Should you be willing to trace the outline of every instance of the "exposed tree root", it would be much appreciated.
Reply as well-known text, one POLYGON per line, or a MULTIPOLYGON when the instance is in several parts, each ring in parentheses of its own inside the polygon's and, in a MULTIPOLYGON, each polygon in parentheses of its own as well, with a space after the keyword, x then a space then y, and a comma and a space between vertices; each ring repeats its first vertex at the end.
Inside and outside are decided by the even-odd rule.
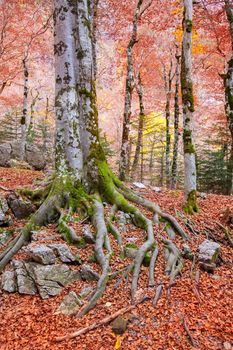
POLYGON ((129 273, 132 272, 132 271, 134 267, 134 263, 133 263, 129 265, 120 272, 123 272, 121 277, 120 278, 115 284, 113 288, 113 289, 117 289, 123 280, 127 278, 129 273))
POLYGON ((117 211, 117 206, 115 205, 113 205, 110 211, 109 216, 108 223, 107 228, 108 226, 108 231, 112 233, 112 234, 116 240, 120 248, 121 253, 123 253, 123 248, 122 239, 121 235, 119 231, 116 227, 112 222, 114 219, 115 215, 117 211))
POLYGON ((176 277, 181 271, 183 267, 183 260, 181 256, 181 254, 179 250, 175 245, 174 243, 169 240, 163 238, 163 241, 165 245, 166 249, 168 249, 169 253, 168 257, 167 258, 167 264, 165 269, 165 273, 170 276, 170 285, 173 283, 176 277))
POLYGON ((158 222, 158 216, 159 216, 164 220, 170 223, 171 225, 174 229, 183 239, 188 240, 189 238, 187 234, 184 231, 175 218, 171 215, 162 211, 158 205, 140 196, 139 196, 133 192, 128 188, 122 184, 119 180, 114 178, 116 186, 120 189, 120 191, 127 199, 136 204, 138 204, 144 207, 153 212, 154 216, 153 220, 155 223, 158 222))
POLYGON ((96 233, 95 253, 97 260, 100 265, 102 269, 102 274, 97 284, 96 290, 94 294, 91 298, 88 304, 86 305, 78 312, 77 317, 81 317, 91 310, 96 304, 98 300, 102 295, 105 289, 109 276, 109 262, 111 254, 111 250, 108 251, 108 254, 105 255, 103 250, 106 239, 108 233, 104 218, 104 208, 99 198, 95 200, 94 205, 93 223, 96 229, 97 235, 96 233))
MULTIPOLYGON (((113 223, 116 212, 120 210, 131 215, 134 223, 137 227, 144 229, 146 233, 145 241, 139 248, 133 263, 123 270, 123 275, 117 283, 117 287, 125 277, 126 279, 132 270, 131 298, 134 303, 137 290, 139 275, 143 261, 147 253, 151 251, 149 267, 149 286, 155 286, 154 269, 158 253, 158 245, 155 239, 153 229, 153 222, 157 223, 164 221, 172 233, 172 238, 175 238, 175 231, 184 239, 189 239, 174 217, 162 211, 159 206, 135 194, 112 174, 105 162, 99 169, 99 183, 98 188, 99 194, 87 194, 82 185, 73 183, 70 178, 54 178, 52 184, 42 190, 37 188, 35 193, 22 191, 24 195, 28 194, 31 199, 36 200, 43 200, 42 204, 29 220, 18 237, 17 236, 0 256, 0 270, 2 270, 11 259, 21 248, 25 244, 30 241, 31 231, 43 225, 53 222, 58 222, 58 230, 69 243, 78 244, 82 239, 68 223, 72 218, 73 213, 77 211, 87 218, 91 218, 96 231, 95 254, 98 262, 102 269, 102 273, 97 285, 94 293, 88 303, 84 305, 76 316, 81 317, 94 307, 99 299, 103 294, 107 284, 108 279, 112 277, 110 273, 110 259, 113 253, 111 247, 108 232, 112 233, 119 245, 121 253, 124 250, 121 234, 113 223), (129 202, 137 204, 149 210, 154 214, 153 221, 149 220, 138 208, 129 202), (112 205, 108 220, 105 224, 103 200, 112 205), (68 208, 68 216, 63 210, 68 208), (107 253, 103 250, 106 249, 107 253)), ((163 239, 167 253, 167 263, 166 272, 170 275, 171 284, 182 268, 182 259, 179 251, 173 242, 163 239)))
POLYGON ((233 248, 233 238, 231 236, 230 232, 226 227, 221 224, 222 223, 217 222, 217 223, 221 229, 222 229, 228 242, 231 248, 232 246, 233 248))
POLYGON ((161 284, 160 283, 156 289, 155 298, 154 296, 153 302, 153 306, 156 307, 159 300, 161 296, 163 288, 163 285, 161 284))
POLYGON ((155 242, 152 222, 146 218, 145 219, 145 224, 147 231, 147 237, 148 237, 146 241, 139 249, 135 258, 134 265, 132 280, 131 295, 132 301, 134 301, 135 296, 137 289, 138 280, 141 266, 146 253, 150 250, 151 250, 155 242))
POLYGON ((154 273, 155 265, 158 255, 159 250, 158 249, 158 245, 156 242, 156 245, 153 251, 150 262, 149 269, 149 286, 152 287, 155 285, 155 278, 154 273))

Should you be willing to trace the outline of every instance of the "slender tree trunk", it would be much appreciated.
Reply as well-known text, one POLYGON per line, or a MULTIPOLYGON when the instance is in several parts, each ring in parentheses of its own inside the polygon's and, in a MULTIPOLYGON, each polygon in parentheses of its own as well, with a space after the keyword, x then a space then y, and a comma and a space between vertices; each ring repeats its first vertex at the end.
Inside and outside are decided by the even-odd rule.
POLYGON ((169 187, 170 183, 170 158, 171 144, 170 123, 170 109, 171 97, 172 79, 173 81, 172 73, 172 69, 173 63, 171 58, 169 71, 167 75, 166 68, 166 66, 164 66, 164 80, 165 84, 166 100, 165 117, 166 115, 166 186, 169 187))
POLYGON ((32 100, 30 108, 30 120, 28 121, 27 134, 27 141, 30 142, 34 142, 35 136, 34 130, 35 128, 35 107, 36 103, 39 98, 39 92, 38 90, 35 97, 34 98, 32 93, 32 100))
POLYGON ((176 55, 176 73, 175 71, 176 79, 175 89, 174 108, 174 134, 173 155, 172 167, 171 176, 171 189, 175 189, 177 185, 177 167, 178 155, 179 135, 179 113, 180 115, 179 106, 179 92, 180 72, 180 57, 177 52, 176 55))
POLYGON ((27 59, 25 58, 22 63, 23 63, 24 81, 24 85, 23 104, 23 108, 21 120, 21 137, 20 148, 20 152, 19 156, 20 160, 24 160, 25 156, 26 139, 27 135, 28 112, 28 102, 29 82, 29 72, 27 63, 27 59))
POLYGON ((155 134, 154 134, 152 143, 150 151, 150 157, 149 166, 150 180, 151 186, 153 183, 153 179, 154 181, 152 174, 153 174, 153 170, 154 156, 154 150, 156 139, 156 138, 155 134))
POLYGON ((140 175, 140 181, 143 182, 144 176, 144 156, 143 147, 143 143, 142 141, 141 150, 141 160, 140 175))
POLYGON ((164 181, 164 151, 162 151, 161 158, 161 162, 160 177, 160 186, 163 187, 164 181))
POLYGON ((49 99, 47 96, 46 100, 46 104, 44 120, 43 131, 43 152, 45 156, 46 162, 46 163, 49 162, 50 158, 49 149, 49 137, 48 126, 49 108, 49 99))
POLYGON ((132 177, 134 180, 137 176, 137 172, 139 163, 140 154, 142 151, 143 131, 145 116, 144 106, 143 101, 143 88, 140 73, 139 73, 138 77, 138 81, 137 92, 139 99, 140 110, 139 117, 138 134, 137 139, 135 152, 133 164, 131 170, 132 177))
POLYGON ((183 28, 184 32, 182 46, 181 76, 182 101, 183 103, 183 115, 184 125, 183 132, 184 154, 185 180, 184 178, 185 201, 184 208, 186 212, 191 214, 198 211, 198 208, 196 198, 196 164, 195 149, 193 139, 193 124, 194 102, 193 92, 192 73, 192 31, 193 25, 192 21, 193 11, 193 5, 192 0, 184 0, 184 9, 183 28))
POLYGON ((229 0, 225 0, 225 9, 227 17, 229 23, 231 39, 232 48, 231 57, 227 64, 227 71, 224 77, 225 97, 225 110, 229 128, 231 137, 230 151, 230 155, 228 165, 228 171, 227 192, 229 195, 233 193, 233 6, 229 0))
POLYGON ((129 150, 129 138, 130 128, 131 110, 131 106, 133 86, 133 49, 137 41, 137 37, 138 21, 140 17, 140 11, 143 1, 144 0, 139 0, 135 12, 133 22, 133 29, 131 37, 127 49, 127 71, 125 93, 125 100, 123 122, 122 139, 120 156, 120 160, 119 175, 120 179, 124 181, 127 179, 129 170, 129 156, 128 158, 129 150))

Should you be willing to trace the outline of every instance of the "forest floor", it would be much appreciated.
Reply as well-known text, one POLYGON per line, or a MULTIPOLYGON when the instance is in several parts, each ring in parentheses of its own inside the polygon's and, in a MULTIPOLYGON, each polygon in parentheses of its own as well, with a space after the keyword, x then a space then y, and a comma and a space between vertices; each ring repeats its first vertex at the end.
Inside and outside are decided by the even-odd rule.
MULTIPOLYGON (((196 234, 189 231, 182 221, 178 221, 193 239, 189 244, 193 251, 197 250, 198 245, 207 238, 207 232, 211 232, 213 236, 221 245, 221 257, 220 262, 213 275, 200 270, 200 281, 195 280, 195 272, 199 270, 198 264, 193 265, 191 261, 185 260, 182 276, 176 278, 175 285, 169 290, 169 278, 164 275, 165 263, 161 249, 155 268, 155 277, 156 283, 164 283, 164 289, 156 307, 154 309, 151 299, 137 306, 131 313, 135 316, 122 337, 119 349, 126 350, 182 350, 193 349, 187 331, 184 326, 184 319, 193 338, 196 342, 196 348, 203 350, 233 349, 233 328, 232 251, 224 237, 224 233, 217 223, 221 221, 221 216, 226 206, 232 206, 232 197, 208 194, 205 198, 198 198, 200 213, 192 217, 191 225, 196 234)), ((55 313, 64 296, 71 290, 79 293, 88 282, 78 281, 69 285, 57 296, 44 301, 38 296, 11 294, 0 292, 0 350, 53 350, 64 349, 108 350, 116 348, 116 338, 112 332, 111 324, 99 328, 79 337, 59 343, 55 342, 55 338, 75 331, 105 317, 130 304, 130 275, 129 282, 122 281, 118 288, 114 288, 117 279, 110 281, 104 294, 94 309, 81 320, 55 313)), ((156 202, 169 213, 176 215, 176 211, 182 212, 182 204, 183 196, 180 191, 164 191, 157 193, 149 189, 136 190, 149 199, 156 202)), ((40 178, 44 175, 39 172, 0 168, 0 185, 12 189, 30 184, 36 179, 40 178)), ((157 286, 148 288, 148 268, 142 267, 139 282, 139 286, 145 294, 153 297, 157 286)), ((127 265, 130 261, 121 259, 118 254, 119 250, 114 239, 110 237, 115 254, 110 263, 114 270, 118 270, 127 265)), ((143 231, 139 229, 131 229, 123 233, 123 242, 127 244, 127 238, 134 237, 137 244, 143 241, 143 231)), ((88 262, 88 257, 93 253, 94 245, 89 245, 84 249, 79 249, 79 254, 83 261, 92 266, 95 270, 99 271, 98 264, 88 262)), ((41 229, 53 234, 56 228, 53 224, 41 229)), ((18 220, 13 224, 18 228, 24 225, 25 220, 18 220)), ((176 242, 178 246, 182 246, 183 242, 177 237, 176 242)), ((15 258, 19 259, 24 255, 21 251, 15 258)), ((58 242, 62 240, 56 232, 58 242)), ((81 231, 81 227, 77 224, 77 230, 81 231)), ((95 282, 88 283, 95 286, 95 282)))

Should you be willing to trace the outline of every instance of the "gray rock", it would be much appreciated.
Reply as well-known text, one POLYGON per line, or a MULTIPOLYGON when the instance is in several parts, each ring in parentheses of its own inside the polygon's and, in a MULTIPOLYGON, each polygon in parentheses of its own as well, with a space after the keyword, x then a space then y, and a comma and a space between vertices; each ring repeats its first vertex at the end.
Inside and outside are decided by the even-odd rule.
POLYGON ((182 255, 185 259, 192 260, 194 256, 194 255, 190 247, 188 246, 190 245, 184 244, 183 246, 182 255))
POLYGON ((68 295, 67 294, 58 308, 56 313, 61 313, 68 316, 73 314, 78 311, 78 310, 83 304, 84 303, 80 300, 75 292, 71 291, 68 295))
POLYGON ((124 253, 125 257, 127 257, 131 259, 134 259, 136 256, 138 251, 138 247, 133 245, 134 244, 127 244, 124 249, 124 253))
POLYGON ((128 237, 125 239, 129 242, 133 242, 137 241, 138 238, 136 237, 128 237))
POLYGON ((28 144, 26 145, 25 154, 25 162, 21 163, 21 162, 16 163, 16 162, 20 160, 20 153, 21 149, 20 145, 20 141, 11 141, 13 142, 8 142, 1 145, 0 146, 0 166, 6 167, 10 166, 10 164, 21 168, 25 168, 32 167, 37 170, 42 170, 44 169, 46 164, 44 155, 43 154, 42 150, 37 147, 37 146, 32 144, 28 144), (13 160, 17 161, 14 163, 11 163, 12 159, 13 160))
POLYGON ((56 237, 54 235, 50 235, 48 236, 46 231, 39 231, 41 232, 36 231, 32 231, 31 234, 31 241, 37 242, 43 240, 47 241, 56 240, 56 237))
POLYGON ((49 247, 45 245, 41 245, 37 246, 30 246, 29 245, 28 250, 33 261, 37 262, 44 265, 50 265, 55 263, 56 259, 56 257, 52 249, 49 247))
POLYGON ((130 224, 132 223, 132 219, 130 215, 121 211, 119 211, 117 216, 116 217, 116 222, 121 225, 125 225, 130 224))
POLYGON ((17 290, 21 294, 25 294, 34 295, 39 293, 42 299, 46 299, 52 296, 58 295, 62 290, 65 286, 72 282, 77 280, 81 280, 79 271, 71 271, 67 265, 49 265, 45 266, 32 262, 26 262, 15 260, 12 264, 14 268, 16 279, 16 289, 10 279, 11 275, 6 276, 8 283, 4 282, 4 290, 8 289, 12 290, 12 292, 17 290))
POLYGON ((203 192, 199 192, 197 193, 197 197, 198 197, 202 199, 206 199, 207 198, 207 194, 203 192))
POLYGON ((5 215, 9 209, 7 201, 1 194, 0 197, 0 208, 5 215))
POLYGON ((87 298, 93 291, 93 288, 91 287, 84 287, 79 294, 80 298, 83 299, 87 298))
POLYGON ((134 182, 133 185, 138 188, 141 189, 146 189, 146 186, 142 183, 138 182, 134 182))
POLYGON ((85 242, 89 244, 93 244, 95 243, 95 239, 91 231, 91 229, 89 225, 84 225, 82 232, 85 242))
POLYGON ((205 271, 209 272, 210 273, 214 273, 214 271, 216 267, 216 262, 218 258, 220 250, 220 245, 217 243, 212 241, 206 240, 200 244, 198 248, 199 253, 198 255, 198 259, 200 263, 200 267, 205 271))
POLYGON ((210 263, 215 263, 218 257, 220 250, 220 244, 217 243, 209 240, 206 240, 200 244, 198 248, 199 253, 198 257, 199 261, 210 263))
POLYGON ((16 276, 14 271, 7 271, 3 273, 2 277, 1 286, 2 290, 3 290, 7 292, 12 293, 17 291, 16 276))
POLYGON ((27 144, 26 146, 26 150, 25 154, 26 160, 35 170, 43 170, 45 167, 46 163, 45 158, 41 150, 36 146, 32 144, 27 144))
POLYGON ((24 200, 19 196, 14 193, 13 193, 9 195, 7 199, 8 204, 12 211, 14 215, 17 219, 21 219, 26 218, 30 215, 35 211, 35 208, 30 201, 24 200))
POLYGON ((14 261, 13 264, 15 271, 17 283, 17 288, 19 293, 22 294, 36 295, 37 294, 37 290, 36 285, 34 281, 34 277, 32 269, 30 265, 31 264, 26 263, 22 261, 14 261))
POLYGON ((0 145, 0 166, 4 167, 8 167, 9 166, 9 162, 11 158, 11 150, 12 152, 11 144, 9 143, 5 143, 0 145))
POLYGON ((51 296, 55 296, 59 294, 63 288, 65 286, 72 282, 80 279, 80 273, 77 271, 73 271, 69 269, 67 265, 54 265, 44 266, 36 264, 33 268, 35 279, 36 284, 40 295, 42 299, 46 299, 51 296))
POLYGON ((98 281, 100 277, 98 273, 93 270, 89 265, 83 265, 80 270, 82 280, 89 281, 98 281))
POLYGON ((31 165, 30 165, 25 161, 14 159, 10 159, 9 164, 10 167, 13 168, 20 169, 31 170, 33 169, 31 165))
POLYGON ((76 261, 76 259, 72 253, 71 252, 69 248, 66 244, 51 244, 47 246, 52 249, 52 250, 56 252, 56 253, 59 257, 62 262, 67 263, 71 263, 76 261))
POLYGON ((0 195, 0 226, 3 227, 7 227, 11 225, 12 224, 12 220, 10 216, 6 214, 9 209, 7 202, 7 201, 4 197, 0 195))
POLYGON ((5 245, 9 240, 12 236, 12 233, 7 231, 3 231, 5 232, 1 232, 0 235, 0 247, 5 245))
POLYGON ((161 188, 159 187, 153 186, 155 187, 151 187, 151 188, 154 192, 159 193, 161 192, 161 188))

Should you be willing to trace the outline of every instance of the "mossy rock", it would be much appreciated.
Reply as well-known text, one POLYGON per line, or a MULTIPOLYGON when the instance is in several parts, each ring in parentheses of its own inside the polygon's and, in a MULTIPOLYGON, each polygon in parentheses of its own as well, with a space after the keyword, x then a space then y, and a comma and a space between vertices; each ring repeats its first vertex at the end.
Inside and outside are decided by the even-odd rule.
POLYGON ((134 259, 136 256, 138 251, 138 247, 134 244, 133 243, 129 243, 128 245, 127 243, 124 249, 124 256, 130 258, 130 259, 134 259))

